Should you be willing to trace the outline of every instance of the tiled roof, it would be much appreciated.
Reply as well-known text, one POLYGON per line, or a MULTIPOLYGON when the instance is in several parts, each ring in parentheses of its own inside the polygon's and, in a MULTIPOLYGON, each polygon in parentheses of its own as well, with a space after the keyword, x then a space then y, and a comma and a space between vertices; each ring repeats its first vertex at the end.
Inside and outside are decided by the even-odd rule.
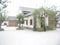
POLYGON ((17 17, 13 16, 8 16, 7 20, 17 20, 17 17))
POLYGON ((21 11, 23 12, 25 16, 29 16, 27 15, 33 12, 31 11, 34 11, 34 8, 30 8, 24 7, 20 7, 21 11))
POLYGON ((23 11, 33 11, 34 9, 34 8, 22 7, 19 8, 23 11))

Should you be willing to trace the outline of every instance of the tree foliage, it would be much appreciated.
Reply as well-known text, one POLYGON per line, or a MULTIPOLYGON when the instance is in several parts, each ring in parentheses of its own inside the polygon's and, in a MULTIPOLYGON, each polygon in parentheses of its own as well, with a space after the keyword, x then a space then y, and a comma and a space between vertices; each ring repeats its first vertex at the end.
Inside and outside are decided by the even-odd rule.
POLYGON ((4 14, 3 16, 4 10, 7 6, 6 2, 8 1, 6 0, 0 0, 0 22, 3 22, 5 19, 4 14))
POLYGON ((36 24, 37 22, 36 21, 37 17, 41 26, 45 24, 42 23, 44 22, 40 17, 40 15, 43 11, 46 15, 47 13, 47 17, 48 16, 50 20, 53 20, 56 14, 56 10, 49 8, 44 8, 42 7, 38 9, 35 9, 33 13, 34 23, 34 27, 33 27, 35 31, 36 29, 36 24))
POLYGON ((1 22, 5 21, 5 17, 1 15, 0 16, 0 22, 3 23, 1 22))
POLYGON ((32 14, 33 15, 34 23, 33 30, 36 31, 38 29, 36 28, 37 24, 36 26, 37 20, 37 16, 39 13, 40 12, 36 9, 35 9, 32 14))
POLYGON ((18 24, 23 24, 24 22, 24 13, 23 15, 22 13, 17 16, 18 22, 17 20, 18 24))
POLYGON ((5 19, 4 15, 3 14, 4 10, 7 6, 6 2, 8 1, 6 0, 0 0, 0 28, 1 30, 1 25, 5 19))

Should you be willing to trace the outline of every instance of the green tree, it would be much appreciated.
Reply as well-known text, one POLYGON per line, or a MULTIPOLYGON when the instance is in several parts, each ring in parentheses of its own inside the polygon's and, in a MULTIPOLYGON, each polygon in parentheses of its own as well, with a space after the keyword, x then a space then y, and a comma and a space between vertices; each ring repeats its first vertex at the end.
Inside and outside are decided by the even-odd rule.
MULTIPOLYGON (((47 8, 42 8, 38 9, 41 11, 39 11, 40 13, 44 11, 44 14, 48 14, 47 15, 49 18, 49 23, 50 27, 54 28, 53 27, 55 26, 55 20, 56 10, 55 9, 47 8)), ((45 25, 43 22, 45 22, 41 20, 40 20, 40 24, 42 25, 43 25, 44 28, 45 29, 47 27, 44 27, 45 25), (42 21, 42 24, 41 23, 41 21, 42 21)), ((45 30, 45 31, 46 31, 47 30, 45 30)))
POLYGON ((19 28, 21 28, 21 23, 23 28, 24 18, 24 14, 22 13, 18 15, 17 18, 18 20, 17 21, 19 25, 19 28))
POLYGON ((5 19, 4 15, 3 14, 4 10, 7 6, 6 2, 7 4, 7 0, 0 0, 0 30, 2 30, 1 27, 1 25, 5 19))
POLYGON ((56 14, 56 10, 54 8, 53 10, 50 8, 46 8, 40 7, 42 8, 36 9, 34 10, 33 15, 34 21, 34 25, 33 29, 36 30, 37 30, 36 25, 37 21, 36 20, 38 19, 41 26, 40 28, 44 27, 43 28, 45 32, 46 31, 45 26, 45 20, 41 17, 40 17, 42 12, 44 12, 43 15, 45 15, 46 13, 49 18, 49 22, 50 24, 48 25, 53 26, 51 23, 53 23, 55 19, 54 18, 56 14))
POLYGON ((36 31, 38 29, 36 28, 37 24, 36 26, 37 21, 37 17, 39 13, 38 9, 35 9, 32 14, 33 15, 34 23, 33 30, 36 31))

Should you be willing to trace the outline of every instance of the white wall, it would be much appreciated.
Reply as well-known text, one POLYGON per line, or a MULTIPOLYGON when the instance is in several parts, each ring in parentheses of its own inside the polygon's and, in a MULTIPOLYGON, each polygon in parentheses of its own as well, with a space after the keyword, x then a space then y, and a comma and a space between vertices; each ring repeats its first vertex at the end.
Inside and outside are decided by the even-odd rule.
MULTIPOLYGON (((28 25, 26 25, 26 20, 23 25, 23 26, 33 28, 33 23, 34 23, 33 18, 33 16, 30 16, 23 19, 28 20, 28 25), (32 25, 30 25, 30 19, 32 19, 32 23, 33 21, 32 25)), ((45 17, 45 25, 48 26, 49 25, 49 21, 48 17, 45 17)))
POLYGON ((31 28, 33 28, 33 17, 31 16, 27 17, 24 19, 27 20, 28 20, 28 25, 26 25, 26 21, 24 22, 23 26, 31 28), (32 25, 30 25, 30 19, 32 19, 32 25))
POLYGON ((45 26, 48 26, 49 22, 49 21, 48 17, 45 17, 45 26))
POLYGON ((57 26, 58 27, 60 27, 60 21, 58 21, 57 26))

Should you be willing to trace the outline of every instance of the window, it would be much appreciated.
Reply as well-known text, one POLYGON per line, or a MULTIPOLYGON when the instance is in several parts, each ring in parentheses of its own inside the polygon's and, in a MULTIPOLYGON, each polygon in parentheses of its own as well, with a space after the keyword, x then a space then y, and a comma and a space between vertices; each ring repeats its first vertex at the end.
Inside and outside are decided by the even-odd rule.
POLYGON ((28 25, 28 20, 26 20, 26 25, 28 25))
POLYGON ((32 19, 30 19, 30 25, 32 25, 32 19))

